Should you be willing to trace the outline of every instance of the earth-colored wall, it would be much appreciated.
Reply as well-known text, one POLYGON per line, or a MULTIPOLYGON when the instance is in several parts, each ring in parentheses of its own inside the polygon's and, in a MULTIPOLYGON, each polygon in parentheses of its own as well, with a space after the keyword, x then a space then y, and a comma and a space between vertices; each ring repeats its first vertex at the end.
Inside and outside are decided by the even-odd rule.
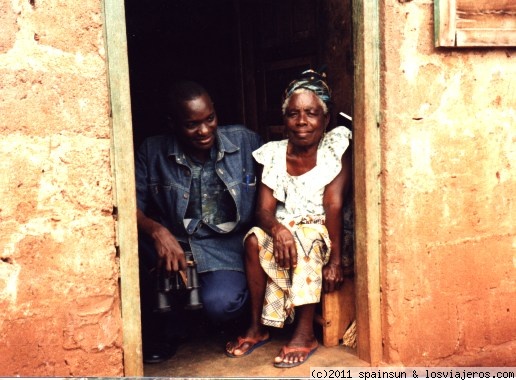
POLYGON ((0 376, 119 376, 123 374, 121 323, 118 290, 118 269, 115 246, 110 148, 109 111, 101 0, 86 0, 79 3, 63 0, 0 0, 0 196, 2 200, 0 210, 0 376))
POLYGON ((382 1, 381 16, 382 51, 381 84, 381 154, 382 158, 381 259, 384 361, 391 363, 434 365, 503 366, 516 364, 516 48, 438 49, 433 47, 433 0, 409 1, 382 1))
MULTIPOLYGON (((516 80, 515 49, 434 49, 433 44, 433 1, 382 1, 381 134, 382 174, 381 249, 384 361, 392 363, 435 365, 516 365, 516 251, 515 210, 516 80)), ((100 0, 84 0, 80 5, 64 0, 0 0, 0 197, 0 376, 119 376, 123 374, 117 262, 115 246, 110 158, 109 109, 101 7, 100 0)))

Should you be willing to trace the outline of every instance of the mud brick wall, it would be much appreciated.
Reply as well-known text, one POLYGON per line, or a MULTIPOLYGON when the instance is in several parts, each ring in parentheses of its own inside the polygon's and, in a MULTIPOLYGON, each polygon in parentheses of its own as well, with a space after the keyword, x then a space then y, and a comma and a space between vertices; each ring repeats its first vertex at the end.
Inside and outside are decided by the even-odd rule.
MULTIPOLYGON (((382 328, 385 362, 412 365, 516 365, 516 271, 515 267, 516 127, 516 70, 514 49, 437 49, 433 47, 433 1, 425 0, 381 2, 381 146, 381 242, 382 328)), ((79 4, 63 0, 0 0, 0 241, 0 376, 123 376, 121 324, 110 155, 110 123, 101 0, 85 0, 79 4)))
POLYGON ((381 2, 382 63, 381 128, 382 181, 381 244, 384 360, 391 363, 435 365, 516 365, 516 90, 516 52, 514 48, 436 49, 433 43, 433 0, 381 2))
POLYGON ((101 0, 86 0, 79 3, 62 0, 0 0, 0 198, 0 376, 118 376, 123 374, 121 324, 118 290, 118 271, 115 244, 110 146, 109 111, 101 0))

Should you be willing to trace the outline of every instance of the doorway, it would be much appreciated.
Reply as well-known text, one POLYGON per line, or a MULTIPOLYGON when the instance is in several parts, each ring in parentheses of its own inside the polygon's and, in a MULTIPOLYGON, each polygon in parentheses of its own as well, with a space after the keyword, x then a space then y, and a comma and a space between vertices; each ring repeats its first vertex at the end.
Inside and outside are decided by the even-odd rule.
MULTIPOLYGON (((303 67, 311 56, 310 66, 324 62, 328 64, 329 79, 339 111, 351 114, 353 109, 364 111, 364 116, 355 119, 355 126, 360 125, 364 127, 355 140, 355 144, 365 140, 377 123, 377 105, 370 102, 371 93, 366 90, 372 86, 367 81, 370 71, 377 74, 378 52, 378 6, 364 4, 360 1, 353 4, 353 12, 355 40, 345 44, 338 39, 338 34, 324 35, 329 29, 345 34, 345 17, 324 18, 326 11, 334 12, 338 9, 348 13, 351 21, 351 1, 344 6, 340 0, 294 2, 301 18, 288 21, 291 28, 299 20, 304 20, 301 24, 315 26, 312 36, 309 30, 290 28, 301 40, 309 38, 316 42, 317 50, 308 52, 299 46, 284 53, 280 45, 265 46, 270 51, 260 51, 255 44, 256 34, 249 30, 254 21, 263 20, 269 6, 277 5, 285 12, 290 14, 294 1, 263 1, 258 5, 257 1, 222 0, 215 5, 209 5, 210 10, 200 9, 212 2, 194 1, 154 2, 143 6, 134 0, 126 0, 126 25, 117 20, 119 10, 125 8, 116 2, 106 8, 106 29, 113 30, 116 25, 127 26, 127 40, 129 47, 133 135, 135 149, 146 135, 156 134, 163 128, 159 104, 164 83, 175 76, 192 77, 204 84, 213 95, 222 123, 243 123, 256 130, 267 139, 279 138, 281 134, 267 110, 267 100, 279 96, 267 83, 276 84, 281 76, 289 77, 288 70, 303 67), (169 13, 170 7, 208 15, 222 25, 215 33, 206 35, 206 27, 200 28, 205 34, 201 35, 202 49, 192 49, 190 34, 182 40, 172 38, 174 32, 168 28, 172 16, 182 13, 169 13), (354 74, 360 85, 355 91, 355 100, 358 104, 353 105, 353 60, 357 68, 357 58, 360 65, 360 77, 354 74), (195 56, 186 66, 180 45, 195 56), (275 52, 284 54, 279 61, 267 61, 275 52), (352 56, 352 44, 358 51, 358 58, 352 56), (177 43, 165 50, 167 40, 177 43), (315 15, 310 10, 314 3, 317 8, 315 15), (135 19, 136 15, 141 16, 142 24, 135 19), (218 51, 225 51, 228 56, 223 56, 218 51), (227 89, 233 89, 233 97, 227 89), (213 39, 216 34, 220 40, 213 39)), ((377 274, 373 273, 373 280, 365 279, 357 285, 358 309, 367 310, 365 317, 359 316, 359 331, 364 331, 367 338, 362 346, 363 358, 372 362, 378 361, 381 344, 379 337, 379 288, 370 290, 375 284, 377 274)), ((377 200, 372 197, 359 204, 360 218, 368 242, 374 242, 376 223, 371 221, 378 209, 377 200), (361 214, 366 203, 372 205, 365 217, 361 214)), ((378 262, 378 247, 366 244, 359 247, 357 269, 359 277, 361 268, 374 270, 378 262)), ((360 188, 366 190, 377 185, 377 176, 369 168, 379 163, 373 159, 363 171, 367 174, 360 182, 360 188)), ((114 65, 113 55, 123 61, 124 47, 112 42, 108 52, 109 66, 114 65)), ((111 81, 111 99, 116 98, 124 88, 119 83, 111 81)), ((114 122, 113 131, 115 148, 117 135, 130 123, 114 122)), ((134 247, 120 248, 121 256, 134 256, 134 247)), ((134 224, 134 216, 120 216, 120 223, 134 224)), ((376 148, 377 140, 367 140, 361 149, 376 148)), ((131 114, 123 109, 113 109, 113 120, 123 114, 131 114)), ((269 17, 285 14, 269 10, 269 17)), ((110 77, 117 77, 116 70, 110 68, 110 77)), ((194 35, 199 32, 193 29, 186 29, 194 35)), ((125 189, 119 187, 116 193, 124 193, 125 189)), ((114 160, 116 169, 117 153, 115 149, 114 160)), ((176 20, 180 26, 185 19, 176 20)), ((107 33, 108 47, 111 33, 107 33)), ((286 82, 277 88, 285 88, 286 82)), ((124 334, 128 330, 124 324, 124 334)), ((274 28, 270 35, 274 37, 274 28)))

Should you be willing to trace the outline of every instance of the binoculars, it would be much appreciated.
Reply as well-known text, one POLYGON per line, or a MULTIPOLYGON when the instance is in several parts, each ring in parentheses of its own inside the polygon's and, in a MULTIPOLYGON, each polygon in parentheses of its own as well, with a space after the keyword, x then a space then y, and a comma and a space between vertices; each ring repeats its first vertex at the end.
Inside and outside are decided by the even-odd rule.
POLYGON ((162 313, 171 311, 173 305, 179 303, 185 303, 184 308, 188 310, 196 310, 203 307, 200 297, 200 288, 196 264, 191 251, 185 251, 186 260, 187 264, 186 273, 181 271, 177 272, 168 272, 163 265, 156 273, 156 281, 155 304, 154 311, 162 313), (186 300, 184 299, 186 290, 186 300))

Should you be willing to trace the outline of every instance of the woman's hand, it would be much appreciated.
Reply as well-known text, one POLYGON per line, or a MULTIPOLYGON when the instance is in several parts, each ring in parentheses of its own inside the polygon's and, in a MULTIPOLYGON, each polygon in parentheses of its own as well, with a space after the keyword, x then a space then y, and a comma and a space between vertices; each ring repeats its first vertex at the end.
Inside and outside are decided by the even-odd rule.
POLYGON ((276 262, 280 268, 289 269, 294 269, 297 265, 297 252, 293 234, 284 226, 279 224, 272 229, 273 247, 273 252, 276 262))
POLYGON ((330 261, 323 268, 323 289, 326 294, 335 290, 339 290, 344 280, 343 271, 342 267, 340 263, 334 263, 330 261))
POLYGON ((291 269, 297 267, 297 252, 293 234, 283 225, 277 220, 275 216, 277 201, 274 197, 272 189, 261 183, 259 189, 256 210, 258 225, 266 231, 273 238, 273 253, 277 264, 280 268, 291 269))
POLYGON ((168 229, 162 226, 159 226, 153 231, 152 236, 156 250, 158 254, 160 264, 166 266, 166 270, 176 272, 180 269, 186 269, 186 263, 185 254, 181 246, 177 240, 168 229))

